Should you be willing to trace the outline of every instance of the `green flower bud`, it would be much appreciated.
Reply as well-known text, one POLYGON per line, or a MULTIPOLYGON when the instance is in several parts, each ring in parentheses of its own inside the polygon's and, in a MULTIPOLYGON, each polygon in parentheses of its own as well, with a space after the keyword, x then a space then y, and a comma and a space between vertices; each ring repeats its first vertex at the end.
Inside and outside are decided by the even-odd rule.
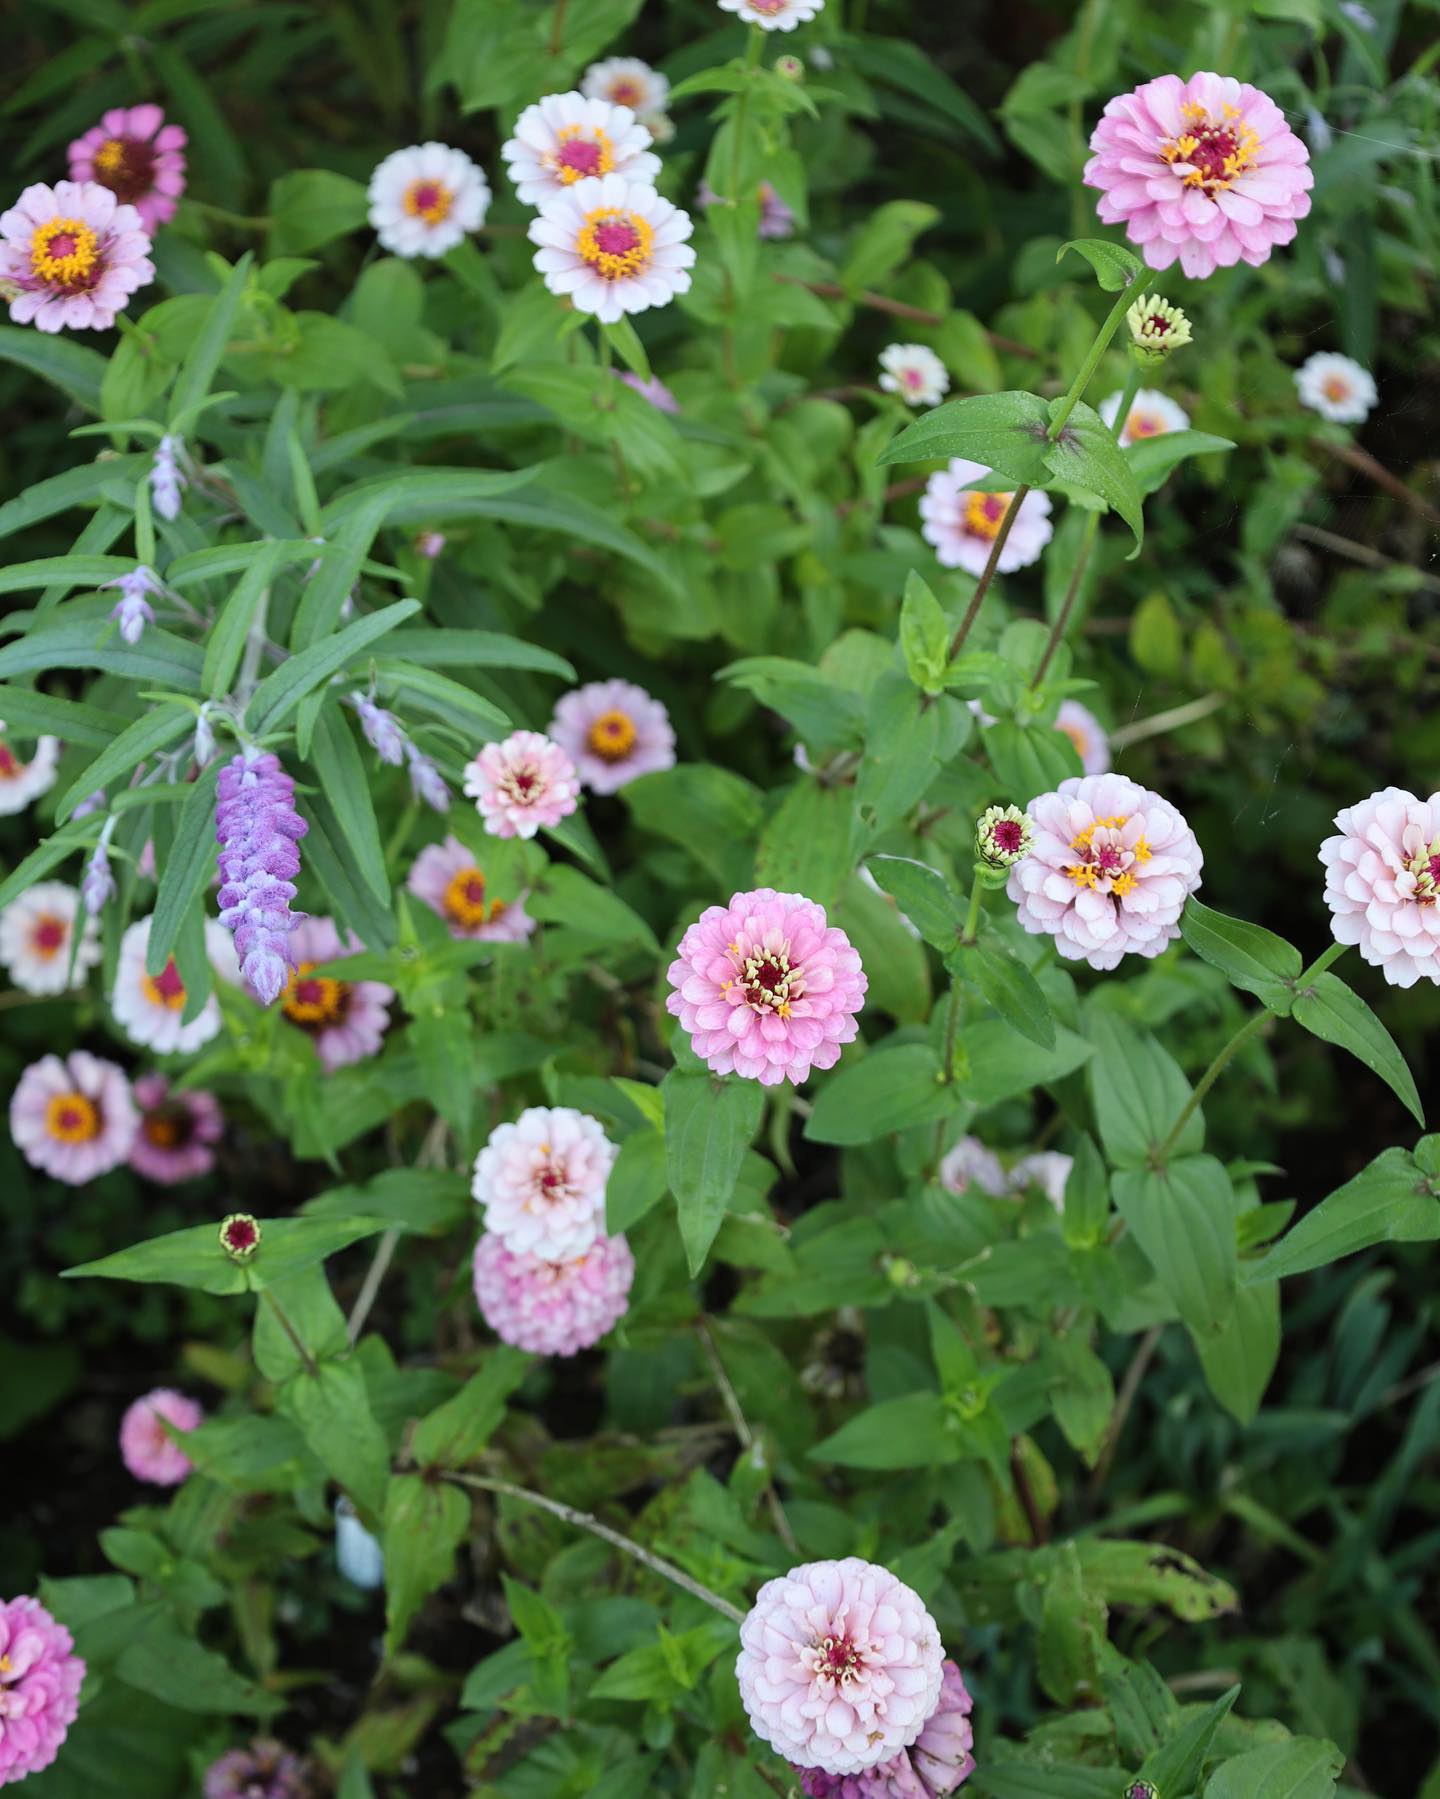
POLYGON ((1035 829, 1029 815, 1014 805, 1004 807, 992 806, 976 821, 975 852, 981 863, 993 870, 1008 869, 1028 855, 1035 829))
POLYGON ((1131 354, 1142 368, 1161 363, 1176 350, 1191 342, 1190 324, 1183 311, 1158 295, 1150 294, 1141 297, 1127 311, 1126 318, 1132 337, 1131 354))

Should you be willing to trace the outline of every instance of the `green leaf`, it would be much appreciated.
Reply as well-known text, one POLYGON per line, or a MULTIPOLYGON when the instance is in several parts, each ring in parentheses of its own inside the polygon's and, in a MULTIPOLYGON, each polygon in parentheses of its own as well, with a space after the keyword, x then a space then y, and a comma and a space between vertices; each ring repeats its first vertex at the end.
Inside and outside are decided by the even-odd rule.
POLYGON ((239 259, 220 292, 212 302, 204 325, 185 356, 171 396, 169 418, 172 423, 183 421, 208 395, 228 344, 249 279, 254 256, 248 250, 239 259))
POLYGON ((513 668, 529 670, 572 682, 578 678, 573 664, 550 650, 498 632, 466 629, 401 629, 390 636, 387 653, 424 666, 458 666, 484 669, 513 668))
POLYGON ((65 826, 45 839, 20 862, 0 884, 0 907, 4 907, 87 843, 93 843, 96 836, 95 820, 87 819, 72 820, 65 826))
POLYGON ((173 1284, 217 1295, 229 1295, 283 1279, 355 1242, 386 1229, 384 1218, 310 1218, 262 1220, 262 1245, 248 1264, 232 1260, 220 1246, 217 1224, 209 1223, 162 1235, 113 1254, 62 1271, 61 1278, 109 1278, 148 1284, 173 1284))
POLYGON ((98 707, 21 687, 2 687, 0 691, 0 716, 9 731, 24 734, 54 734, 68 742, 101 749, 126 728, 127 718, 98 707))
POLYGON ((1212 1774, 1204 1789, 1204 1799, 1332 1799, 1346 1760, 1344 1753, 1328 1740, 1296 1736, 1281 1742, 1269 1743, 1228 1759, 1212 1774))
POLYGON ((131 573, 136 566, 134 558, 105 555, 69 554, 14 564, 0 572, 0 593, 44 588, 57 583, 70 588, 97 589, 117 577, 131 573))
POLYGON ((439 1169, 386 1169, 362 1184, 336 1187, 303 1202, 306 1215, 349 1218, 374 1217, 393 1229, 438 1237, 454 1230, 473 1215, 468 1174, 439 1169))
POLYGON ((130 455, 79 466, 34 484, 0 507, 0 539, 76 506, 94 501, 107 486, 133 492, 134 484, 148 472, 151 459, 149 453, 130 455))
POLYGON ((1123 453, 1131 468, 1142 495, 1147 496, 1158 489, 1177 465, 1190 456, 1227 451, 1236 447, 1231 440, 1194 430, 1184 429, 1138 439, 1124 448, 1123 453))
POLYGON ((172 846, 161 869, 147 951, 147 972, 158 975, 173 954, 187 913, 206 887, 216 868, 215 814, 216 790, 220 768, 218 760, 201 772, 188 791, 179 816, 172 846))
POLYGON ((1089 1467, 1094 1467, 1105 1439, 1115 1403, 1114 1384, 1109 1369, 1080 1336, 1073 1332, 1050 1340, 1045 1358, 1050 1402, 1056 1421, 1069 1444, 1079 1452, 1089 1467))
POLYGON ((1022 724, 1012 719, 1002 719, 982 731, 986 750, 1001 786, 1022 805, 1043 793, 1054 791, 1062 780, 1082 774, 1082 765, 1073 741, 1065 733, 1038 723, 1022 724))
POLYGON ((1324 971, 1312 979, 1295 997, 1292 1014, 1296 1022, 1324 1041, 1347 1049, 1386 1082, 1422 1127, 1425 1123, 1423 1108, 1411 1073, 1394 1039, 1364 1001, 1336 975, 1324 971))
POLYGON ((410 1622, 422 1601, 454 1575, 457 1550, 470 1530, 471 1498, 456 1486, 417 1475, 398 1475, 392 1479, 386 1494, 383 1537, 387 1622, 385 1642, 387 1658, 396 1654, 410 1622))
POLYGON ((1281 1342, 1279 1282, 1269 1280, 1240 1287, 1231 1315, 1217 1335, 1195 1337, 1196 1350, 1212 1393, 1242 1426, 1248 1426, 1256 1417, 1266 1388, 1277 1364, 1281 1342))
POLYGON ((373 613, 355 619, 334 635, 291 656, 261 682, 250 703, 246 716, 249 727, 258 737, 275 731, 288 720, 306 694, 344 667, 366 647, 421 609, 418 600, 408 599, 388 605, 373 613))
POLYGON ((667 1074, 661 1084, 665 1102, 665 1140, 668 1182, 676 1201, 681 1235, 692 1279, 700 1271, 735 1192, 741 1165, 758 1128, 764 1111, 764 1089, 756 1082, 733 1077, 721 1080, 709 1074, 688 1074, 677 1070, 667 1074))
POLYGON ((182 1631, 175 1620, 164 1613, 154 1616, 121 1651, 114 1665, 114 1675, 120 1681, 183 1711, 207 1713, 236 1713, 265 1717, 283 1709, 284 1702, 238 1674, 220 1654, 207 1648, 182 1631))
POLYGON ((1062 244, 1056 252, 1056 263, 1060 262, 1068 250, 1080 255, 1090 264, 1102 289, 1115 294, 1131 286, 1144 271, 1144 264, 1131 252, 1109 240, 1075 239, 1062 244))
POLYGON ((318 715, 308 758, 365 884, 382 906, 390 905, 391 891, 371 789, 371 783, 350 727, 338 703, 323 705, 318 715))
POLYGON ((361 1364, 353 1360, 320 1362, 313 1373, 303 1369, 276 1391, 278 1407, 295 1422, 311 1451, 347 1494, 373 1517, 384 1507, 389 1458, 385 1437, 373 1415, 361 1364))
MULTIPOLYGON (((1439 1183, 1425 1174, 1412 1153, 1393 1146, 1381 1152, 1363 1171, 1327 1196, 1307 1214, 1254 1267, 1248 1277, 1251 1282, 1278 1280, 1321 1267, 1381 1242, 1428 1242, 1440 1239, 1440 1201, 1435 1190, 1439 1183)), ((1422 1146, 1437 1142, 1433 1137, 1422 1140, 1422 1146)))
POLYGON ((944 688, 949 656, 950 629, 946 615, 927 583, 913 569, 907 577, 899 626, 899 640, 911 681, 926 694, 938 694, 944 688))
POLYGON ((857 822, 851 793, 844 785, 827 786, 813 779, 803 778, 790 787, 780 805, 763 827, 756 847, 755 882, 783 892, 800 892, 827 908, 834 907, 842 882, 853 872, 857 822))
POLYGON ((974 1791, 991 1799, 1113 1799, 1124 1790, 1124 1771, 1117 1768, 1112 1770, 1053 1762, 1048 1757, 1039 1763, 991 1762, 977 1769, 972 1777, 974 1791))
POLYGON ((637 944, 657 956, 660 948, 648 924, 617 895, 566 864, 553 863, 526 901, 527 911, 537 920, 566 926, 585 938, 609 944, 637 944))
POLYGON ((1260 926, 1211 910, 1191 895, 1180 920, 1181 936, 1194 952, 1222 972, 1233 985, 1258 996, 1269 1010, 1281 1016, 1288 1015, 1294 1003, 1294 982, 1304 966, 1299 950, 1282 938, 1260 926))
POLYGON ((1026 1038, 1046 1050, 1054 1049, 1056 1041, 1055 1024, 1048 1001, 1033 975, 1016 957, 997 945, 979 945, 962 950, 962 966, 975 980, 985 998, 1004 1021, 1026 1038))
POLYGON ((895 1132, 947 1116, 958 1105, 960 1097, 954 1086, 942 1084, 940 1067, 934 1051, 921 1043, 874 1050, 842 1066, 820 1089, 803 1133, 810 1141, 844 1145, 868 1143, 895 1132))
POLYGON ((840 273, 840 279, 848 293, 854 294, 883 280, 909 259, 915 239, 940 220, 941 214, 939 207, 920 201, 902 199, 887 202, 868 212, 851 240, 840 273))
POLYGON ((866 1407, 808 1452, 812 1460, 838 1465, 875 1470, 922 1468, 960 1460, 965 1452, 957 1436, 949 1428, 950 1413, 939 1393, 916 1391, 866 1407))
POLYGON ((304 859, 323 887, 342 922, 355 932, 367 948, 379 950, 392 948, 397 936, 395 919, 388 900, 382 905, 370 888, 327 797, 318 790, 306 796, 305 807, 310 827, 305 840, 304 859))
POLYGON ((1011 482, 1039 488, 1048 482, 1050 446, 1047 433, 1051 412, 1046 402, 1032 393, 1015 390, 967 397, 937 407, 902 430, 878 459, 882 466, 911 461, 958 457, 971 460, 1011 482))
POLYGON ((282 563, 288 560, 288 544, 271 542, 260 546, 259 553, 248 565, 240 580, 226 600, 207 639, 201 677, 201 687, 207 698, 217 699, 228 693, 240 664, 246 640, 260 603, 282 563))
POLYGON ((1055 1026, 1053 1046, 1045 1050, 1013 1028, 1009 1022, 999 1017, 982 1019, 965 1027, 961 1032, 955 1082, 964 1098, 981 1109, 1057 1081, 1081 1067, 1092 1055, 1092 1047, 1084 1038, 1064 1027, 1055 1026))
POLYGON ((150 626, 136 645, 126 645, 113 628, 92 613, 88 616, 67 616, 54 619, 0 650, 0 677, 65 668, 121 675, 131 682, 141 681, 191 691, 198 689, 203 656, 199 646, 150 626))
POLYGON ((384 489, 366 489, 362 502, 349 514, 326 542, 325 552, 314 575, 308 579, 296 612, 290 636, 291 649, 299 652, 330 637, 340 623, 342 613, 378 531, 391 506, 391 495, 384 489))
POLYGON ((1191 1792, 1198 1783, 1216 1733, 1226 1718, 1240 1690, 1239 1684, 1232 1687, 1211 1705, 1181 1726, 1174 1736, 1151 1754, 1142 1766, 1141 1776, 1151 1781, 1161 1794, 1191 1792))
POLYGON ((107 365, 104 356, 70 338, 6 325, 0 327, 0 360, 42 377, 71 397, 83 410, 99 414, 101 385, 107 365))
POLYGON ((99 756, 89 763, 63 793, 56 807, 56 818, 63 824, 81 801, 98 788, 108 787, 119 777, 127 774, 148 757, 169 747, 193 729, 194 715, 187 707, 157 705, 125 729, 99 756))
POLYGON ((944 877, 923 862, 884 854, 868 857, 865 865, 881 887, 895 899, 901 913, 910 920, 926 942, 946 953, 954 949, 964 927, 964 907, 944 877))
MULTIPOLYGON (((1144 534, 1143 498, 1133 469, 1109 427, 1090 406, 1077 401, 1045 459, 1048 472, 1058 480, 1098 495, 1131 528, 1135 541, 1133 555, 1138 553, 1144 534)), ((1051 402, 1050 417, 1056 417, 1064 399, 1051 402)))
POLYGON ((502 1344, 487 1352, 482 1366, 455 1395, 421 1421, 415 1431, 411 1443, 412 1458, 423 1467, 462 1468, 482 1451, 505 1418, 507 1401, 534 1364, 534 1357, 502 1344))
MULTIPOLYGON (((407 663, 382 660, 374 664, 377 682, 382 695, 401 694, 411 708, 427 712, 467 733, 476 733, 486 740, 509 727, 511 720, 499 707, 470 688, 432 670, 407 663)), ((387 646, 393 648, 397 638, 406 634, 393 633, 387 646)))
POLYGON ((869 79, 896 88, 935 109, 941 117, 959 126, 982 148, 996 155, 1001 148, 985 113, 919 45, 909 40, 882 37, 866 33, 845 36, 842 41, 845 62, 869 79))
POLYGON ((1230 1180, 1222 1164, 1211 1156, 1195 1155, 1172 1161, 1165 1170, 1131 1169, 1115 1174, 1113 1188, 1117 1208, 1180 1316, 1199 1337, 1212 1337, 1226 1325, 1234 1308, 1237 1285, 1235 1206, 1230 1180))
POLYGON ((1072 1165, 1066 1184, 1061 1222, 1064 1239, 1072 1248, 1092 1248, 1100 1243, 1110 1216, 1109 1182, 1104 1163, 1089 1134, 1080 1136, 1074 1147, 1072 1165))
POLYGON ((1240 1608, 1234 1587, 1210 1573, 1190 1556, 1170 1544, 1092 1537, 1078 1543, 1086 1585, 1110 1603, 1142 1608, 1162 1605, 1184 1623, 1207 1621, 1240 1608))
POLYGON ((606 1185, 606 1231, 612 1235, 627 1231, 661 1201, 668 1187, 667 1161, 663 1131, 654 1129, 633 1131, 621 1145, 606 1185))
MULTIPOLYGON (((1171 1055, 1150 1035, 1092 1004, 1087 1008, 1086 1029, 1096 1051, 1090 1067, 1097 1126, 1109 1161, 1119 1169, 1145 1166, 1169 1134, 1191 1095, 1190 1085, 1171 1055)), ((1171 1153, 1188 1156, 1204 1147, 1204 1120, 1198 1107, 1189 1117, 1171 1153)))
POLYGON ((267 213, 270 221, 269 254, 273 257, 295 256, 319 247, 366 224, 368 205, 366 188, 359 182, 328 170, 298 169, 281 176, 271 183, 267 213))

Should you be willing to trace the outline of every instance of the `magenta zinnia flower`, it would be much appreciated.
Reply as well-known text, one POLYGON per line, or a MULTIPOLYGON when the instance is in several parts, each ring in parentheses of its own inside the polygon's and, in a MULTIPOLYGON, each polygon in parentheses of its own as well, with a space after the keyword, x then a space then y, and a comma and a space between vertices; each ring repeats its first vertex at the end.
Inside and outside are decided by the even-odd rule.
POLYGON ((1178 258, 1186 275, 1203 278, 1240 260, 1258 266, 1296 235, 1296 221, 1308 214, 1313 177, 1305 144, 1291 131, 1280 108, 1263 91, 1232 78, 1201 71, 1184 82, 1174 73, 1162 76, 1110 101, 1091 139, 1092 155, 1084 170, 1084 183, 1102 191, 1096 212, 1104 223, 1122 223, 1152 269, 1166 269, 1178 258))
POLYGON ((296 964, 286 983, 282 1000, 283 1016, 311 1037, 322 1065, 329 1070, 376 1055, 381 1047, 395 993, 388 985, 370 980, 348 981, 315 972, 320 967, 361 952, 362 946, 352 933, 343 938, 332 918, 317 916, 298 925, 289 942, 296 964))
POLYGON ((503 838, 532 838, 541 827, 551 827, 576 810, 579 790, 578 776, 570 757, 544 734, 521 729, 500 742, 488 743, 465 768, 464 792, 474 799, 489 834, 503 838))
POLYGON ((36 1599, 24 1596, 0 1603, 0 1786, 19 1782, 51 1765, 79 1710, 78 1697, 87 1666, 73 1651, 73 1638, 36 1599))
POLYGON ((135 1479, 162 1486, 180 1485, 194 1466, 165 1430, 162 1420, 183 1434, 193 1430, 204 1420, 203 1408, 196 1401, 172 1389, 158 1388, 132 1403, 123 1416, 118 1440, 125 1465, 135 1479))
POLYGON ((1424 800, 1405 790, 1389 787, 1338 813, 1334 821, 1341 834, 1325 839, 1318 854, 1326 869, 1325 901, 1332 914, 1332 930, 1337 943, 1358 945, 1364 961, 1380 969, 1388 983, 1407 989, 1422 977, 1440 984, 1440 792, 1424 800))
POLYGON ((284 987, 296 960, 288 939, 302 920, 289 910, 297 891, 293 879, 301 868, 297 843, 309 829, 294 807, 294 783, 273 753, 248 751, 237 753, 218 775, 216 829, 220 878, 220 922, 233 932, 241 975, 250 992, 264 1005, 272 1004, 284 987))
POLYGON ((718 1074, 736 1073, 771 1086, 787 1079, 798 1086, 816 1069, 830 1069, 857 1032, 855 1020, 868 985, 858 954, 843 931, 828 925, 824 908, 802 896, 765 888, 733 895, 727 907, 710 906, 686 932, 666 976, 672 988, 666 1007, 691 1034, 693 1050, 718 1074))
POLYGON ((611 794, 638 776, 672 767, 675 762, 675 735, 665 706, 637 685, 617 678, 585 685, 558 700, 548 733, 574 763, 582 782, 598 794, 611 794))
POLYGON ((624 1315, 636 1266, 624 1236, 597 1236, 585 1254, 569 1260, 552 1262, 533 1255, 512 1253, 498 1237, 488 1232, 477 1242, 473 1265, 474 1288, 480 1312, 501 1341, 534 1354, 568 1357, 599 1342, 624 1315))
POLYGON ((851 1775, 882 1763, 913 1744, 936 1709, 941 1692, 943 1651, 938 1629, 919 1596, 884 1567, 852 1557, 804 1564, 764 1584, 740 1629, 742 1648, 735 1667, 741 1698, 756 1734, 797 1767, 851 1775))
POLYGON ((0 283, 15 291, 9 302, 11 319, 53 334, 64 327, 107 329, 135 291, 154 279, 149 240, 135 207, 118 203, 113 192, 97 183, 60 181, 53 188, 43 183, 28 186, 13 207, 0 216, 0 283))
POLYGON ((893 1758, 855 1774, 830 1774, 817 1769, 798 1769, 801 1792, 809 1799, 944 1799, 961 1785, 974 1770, 973 1731, 968 1718, 973 1705, 957 1664, 948 1659, 943 1662, 939 1704, 914 1743, 893 1758))
POLYGON ((136 1078, 132 1091, 140 1112, 139 1126, 129 1157, 130 1166, 150 1180, 167 1185, 204 1176, 212 1170, 215 1160, 213 1147, 223 1136, 224 1122, 220 1104, 212 1094, 198 1089, 172 1093, 169 1080, 162 1074, 152 1073, 136 1078))
POLYGON ((50 1054, 24 1070, 10 1102, 12 1138, 30 1163, 69 1185, 82 1185, 122 1164, 129 1155, 139 1122, 126 1076, 117 1065, 77 1049, 64 1059, 50 1054))
POLYGON ((1010 872, 1006 893, 1017 903, 1019 924, 1031 934, 1050 933, 1062 958, 1086 960, 1095 970, 1113 969, 1127 952, 1152 957, 1180 935, 1178 923, 1187 896, 1199 887, 1203 857, 1196 838, 1179 812, 1160 796, 1114 773, 1066 779, 1057 790, 1031 801, 1028 810, 1037 824, 1030 854, 1010 872))
POLYGON ((475 855, 453 836, 447 836, 442 843, 429 845, 419 852, 407 877, 406 888, 444 920, 452 937, 462 940, 509 942, 523 941, 535 930, 535 920, 526 913, 522 899, 503 901, 494 897, 475 855))
POLYGON ((583 1254, 603 1231, 606 1182, 618 1151, 595 1119, 570 1107, 527 1108, 516 1122, 497 1125, 475 1162, 472 1193, 484 1210, 484 1227, 516 1254, 537 1256, 546 1261, 560 1261, 583 1254))
POLYGON ((214 1762, 204 1776, 203 1799, 311 1799, 313 1789, 306 1763, 273 1739, 256 1739, 248 1747, 231 1750, 214 1762))
POLYGON ((174 216, 177 200, 185 188, 185 131, 178 125, 166 124, 160 107, 153 104, 107 110, 99 124, 71 143, 68 152, 71 181, 94 181, 113 192, 119 202, 131 204, 139 214, 145 230, 151 234, 174 216))

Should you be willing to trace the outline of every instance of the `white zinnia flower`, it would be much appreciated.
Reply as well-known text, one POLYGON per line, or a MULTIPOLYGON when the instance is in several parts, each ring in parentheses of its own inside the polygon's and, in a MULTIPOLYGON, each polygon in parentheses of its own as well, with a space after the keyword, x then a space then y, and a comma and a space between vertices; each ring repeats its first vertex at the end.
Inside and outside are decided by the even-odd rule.
POLYGON ((1352 359, 1337 353, 1320 352, 1313 355, 1296 371, 1294 376, 1301 405, 1316 412, 1329 421, 1350 424, 1363 423, 1378 398, 1375 382, 1370 372, 1352 359))
POLYGON ((485 175, 465 153, 434 141, 393 152, 374 171, 369 182, 370 220, 384 248, 404 258, 443 256, 483 223, 491 197, 485 175))
POLYGON ((942 360, 930 349, 924 345, 895 343, 888 346, 880 356, 881 373, 878 383, 883 390, 897 394, 912 406, 932 406, 938 404, 950 387, 950 378, 942 360))
MULTIPOLYGON (((15 986, 35 995, 60 994, 70 985, 72 944, 80 897, 74 888, 61 882, 42 882, 24 892, 0 913, 0 958, 15 986)), ((74 959, 74 985, 82 985, 87 970, 99 961, 98 921, 88 917, 74 959)))
MULTIPOLYGON (((1010 505, 1012 493, 1002 487, 979 489, 971 484, 1003 480, 969 459, 952 458, 947 468, 931 475, 919 505, 924 539, 932 545, 942 566, 963 568, 977 577, 983 572, 1010 505)), ((1022 501, 996 564, 999 574, 1007 574, 1036 562, 1052 537, 1051 502, 1048 493, 1034 489, 1022 501)))
POLYGON ((501 153, 522 203, 539 206, 552 194, 584 179, 618 173, 633 181, 653 182, 660 170, 660 159, 650 151, 651 133, 638 121, 632 108, 572 92, 547 95, 520 113, 513 137, 502 146, 501 153))
MULTIPOLYGON (((1189 415, 1175 401, 1159 391, 1140 389, 1136 393, 1118 441, 1121 447, 1149 438, 1189 428, 1189 415)), ((1113 427, 1123 394, 1117 392, 1107 397, 1097 409, 1104 422, 1113 427)))
MULTIPOLYGON (((145 970, 152 917, 131 923, 122 937, 111 1006, 114 1018, 129 1040, 149 1047, 161 1054, 192 1051, 218 1034, 222 1022, 218 1001, 212 992, 197 1017, 187 1024, 182 1021, 187 994, 173 956, 158 976, 151 977, 145 970)), ((205 929, 207 956, 217 972, 230 981, 238 981, 238 969, 231 934, 215 920, 207 920, 205 929)))
POLYGON ((664 304, 689 289, 695 253, 688 243, 693 228, 690 216, 662 198, 650 184, 613 174, 583 179, 548 196, 528 230, 531 240, 539 246, 533 262, 552 293, 569 296, 576 309, 609 324, 623 316, 664 304))
POLYGON ((0 815, 10 815, 22 810, 54 785, 60 750, 59 739, 53 736, 42 736, 37 739, 33 757, 28 763, 21 759, 4 735, 4 725, 0 723, 0 815))
POLYGON ((666 76, 637 58, 615 57, 592 64, 585 72, 581 82, 581 92, 588 98, 604 100, 615 106, 626 106, 647 126, 653 115, 663 113, 669 97, 670 83, 666 76))
POLYGON ((721 9, 736 14, 747 23, 768 30, 791 31, 799 24, 810 22, 823 8, 824 0, 719 0, 721 9))

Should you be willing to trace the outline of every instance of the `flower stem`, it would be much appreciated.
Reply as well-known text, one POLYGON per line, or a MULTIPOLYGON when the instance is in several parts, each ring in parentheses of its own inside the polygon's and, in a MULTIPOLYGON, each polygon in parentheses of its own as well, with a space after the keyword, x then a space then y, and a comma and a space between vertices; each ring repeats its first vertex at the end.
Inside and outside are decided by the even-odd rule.
POLYGON ((1146 271, 1120 293, 1097 334, 1079 370, 1050 423, 1047 434, 1050 443, 1057 441, 1075 405, 1079 402, 1125 313, 1153 281, 1153 273, 1146 271))
POLYGON ((246 640, 236 694, 238 712, 243 715, 257 684, 260 665, 265 651, 267 617, 270 591, 267 586, 262 592, 250 625, 246 640))
POLYGON ((966 612, 949 648, 949 659, 953 661, 964 643, 974 623, 995 573, 1001 553, 1020 508, 1031 488, 1023 483, 1010 497, 1010 503, 1000 523, 988 558, 966 612))
MULTIPOLYGON (((744 132, 751 85, 749 79, 740 91, 735 112, 730 186, 731 191, 726 197, 731 204, 738 206, 741 202, 740 188, 743 165, 744 132)), ((744 67, 747 74, 759 65, 765 35, 762 27, 751 25, 747 42, 744 67)))
POLYGON ((270 1287, 261 1288, 261 1297, 267 1303, 298 1356, 306 1372, 312 1376, 318 1375, 318 1365, 290 1317, 270 1287))
POLYGON ((737 1439, 752 1461, 763 1472, 767 1504, 777 1533, 790 1553, 798 1559, 800 1551, 776 1489, 772 1473, 764 1456, 763 1446, 757 1450, 755 1438, 721 1358, 707 1320, 702 1315, 696 1325, 697 1336, 737 1439))
POLYGON ((1065 634, 1097 536, 1101 514, 1092 511, 1088 516, 1079 548, 1064 598, 1054 623, 1044 651, 1031 681, 1031 689, 1037 689, 1042 683, 1055 653, 1065 634))
POLYGON ((738 1625, 744 1621, 745 1613, 674 1565, 640 1546, 594 1517, 547 1496, 497 1478, 448 1471, 443 1477, 455 1484, 504 1495, 547 1511, 566 1522, 591 1533, 705 1603, 738 1625))

